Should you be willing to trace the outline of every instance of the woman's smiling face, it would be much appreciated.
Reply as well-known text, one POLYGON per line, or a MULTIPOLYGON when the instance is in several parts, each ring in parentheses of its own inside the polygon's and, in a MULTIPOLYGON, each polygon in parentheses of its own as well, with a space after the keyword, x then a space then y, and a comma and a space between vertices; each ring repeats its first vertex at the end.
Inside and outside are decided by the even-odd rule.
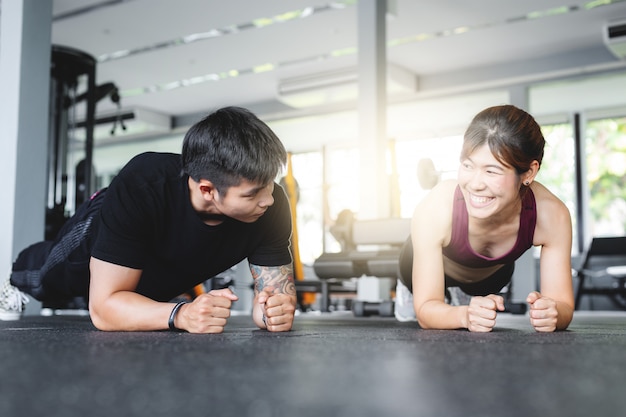
POLYGON ((458 182, 464 196, 469 216, 482 219, 486 219, 499 213, 519 201, 519 192, 521 184, 521 180, 515 169, 500 162, 492 153, 489 146, 485 143, 474 150, 466 159, 462 161, 458 171, 458 182))

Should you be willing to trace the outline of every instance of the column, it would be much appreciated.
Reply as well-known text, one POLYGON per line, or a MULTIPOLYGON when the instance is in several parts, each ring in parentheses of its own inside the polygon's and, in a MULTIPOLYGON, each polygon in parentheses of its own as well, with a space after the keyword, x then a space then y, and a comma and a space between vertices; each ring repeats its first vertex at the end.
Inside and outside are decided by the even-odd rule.
POLYGON ((43 239, 45 222, 46 161, 47 149, 50 64, 50 50, 52 2, 35 0, 13 0, 3 2, 0 17, 0 139, 2 147, 0 154, 0 194, 2 198, 0 209, 0 280, 7 279, 14 259, 22 248, 43 239))
POLYGON ((359 0, 358 5, 358 99, 359 141, 360 161, 359 170, 360 200, 359 219, 384 218, 390 215, 390 186, 386 167, 387 137, 386 114, 387 110, 386 87, 386 0, 359 0))

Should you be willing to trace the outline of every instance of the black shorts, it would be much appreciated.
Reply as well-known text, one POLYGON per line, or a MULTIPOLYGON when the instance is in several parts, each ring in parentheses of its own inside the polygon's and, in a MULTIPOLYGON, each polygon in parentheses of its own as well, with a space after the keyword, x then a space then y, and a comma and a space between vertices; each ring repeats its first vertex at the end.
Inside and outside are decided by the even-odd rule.
MULTIPOLYGON (((471 284, 459 282, 445 274, 445 287, 458 287, 467 294, 475 296, 483 296, 491 294, 499 294, 511 281, 514 270, 515 263, 510 263, 504 265, 494 273, 486 278, 478 282, 471 284)), ((402 283, 412 291, 412 274, 413 252, 412 243, 410 237, 405 243, 400 254, 399 265, 399 277, 402 283)))

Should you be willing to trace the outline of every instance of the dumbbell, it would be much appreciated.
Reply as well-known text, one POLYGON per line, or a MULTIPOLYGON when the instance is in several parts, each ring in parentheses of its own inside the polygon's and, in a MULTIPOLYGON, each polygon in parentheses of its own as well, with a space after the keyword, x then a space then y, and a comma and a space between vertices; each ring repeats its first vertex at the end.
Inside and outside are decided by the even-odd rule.
POLYGON ((359 317, 366 317, 374 315, 378 315, 382 317, 390 317, 394 315, 394 305, 393 301, 373 302, 357 301, 352 302, 352 309, 354 316, 359 317))

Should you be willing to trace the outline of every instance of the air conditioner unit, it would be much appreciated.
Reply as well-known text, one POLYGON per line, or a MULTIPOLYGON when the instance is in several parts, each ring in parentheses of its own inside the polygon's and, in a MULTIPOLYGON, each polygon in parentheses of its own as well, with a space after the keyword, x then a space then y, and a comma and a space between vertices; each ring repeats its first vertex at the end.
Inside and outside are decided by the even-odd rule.
MULTIPOLYGON (((354 68, 350 68, 284 80, 279 83, 278 90, 278 100, 285 104, 295 108, 303 108, 357 100, 358 94, 358 71, 354 68)), ((392 96, 401 93, 413 93, 417 91, 418 77, 413 73, 399 66, 391 64, 387 66, 387 93, 392 96)))
POLYGON ((618 59, 626 59, 626 19, 619 20, 607 23, 604 27, 603 38, 605 44, 608 48, 618 59))

